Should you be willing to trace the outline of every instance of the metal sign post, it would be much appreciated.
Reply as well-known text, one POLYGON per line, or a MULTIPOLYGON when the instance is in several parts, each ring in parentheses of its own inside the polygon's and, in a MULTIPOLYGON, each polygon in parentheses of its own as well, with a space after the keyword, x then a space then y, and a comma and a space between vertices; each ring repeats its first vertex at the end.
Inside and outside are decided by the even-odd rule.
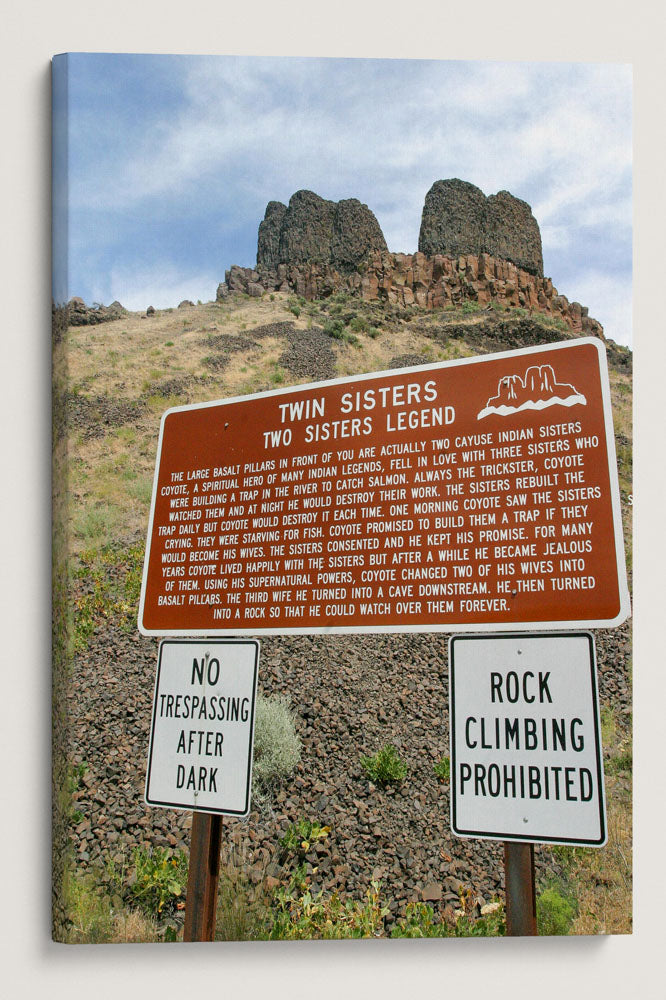
POLYGON ((507 936, 532 936, 537 935, 534 842, 602 846, 607 842, 602 758, 593 636, 585 632, 453 636, 449 645, 452 805, 451 824, 454 835, 504 841, 504 858, 507 936))
POLYGON ((506 920, 507 936, 537 936, 535 875, 534 868, 534 845, 504 841, 504 850, 506 920))
POLYGON ((214 941, 215 930, 217 893, 219 880, 222 816, 193 812, 193 818, 183 940, 187 942, 202 941, 214 941))
POLYGON ((147 805, 192 810, 193 816, 184 933, 184 941, 214 941, 222 827, 222 815, 246 816, 250 808, 255 709, 260 644, 255 640, 223 639, 193 639, 188 641, 164 640, 160 646, 156 678, 145 796, 147 805))

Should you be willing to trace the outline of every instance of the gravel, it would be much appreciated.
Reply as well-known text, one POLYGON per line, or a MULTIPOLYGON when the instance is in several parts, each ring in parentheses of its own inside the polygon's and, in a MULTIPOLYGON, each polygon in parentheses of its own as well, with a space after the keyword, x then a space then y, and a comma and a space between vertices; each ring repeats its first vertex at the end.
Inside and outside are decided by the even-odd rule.
POLYGON ((280 358, 280 364, 286 368, 295 376, 313 381, 327 380, 336 377, 335 356, 332 346, 331 338, 316 326, 306 330, 297 330, 293 328, 285 333, 289 345, 280 358))
MULTIPOLYGON (((261 637, 260 692, 288 695, 303 745, 302 759, 295 773, 276 794, 270 813, 251 812, 248 821, 225 819, 223 840, 241 845, 252 881, 279 873, 279 839, 290 824, 303 816, 331 827, 329 839, 308 854, 314 888, 340 892, 343 897, 363 898, 372 878, 380 878, 391 907, 391 920, 403 915, 408 901, 437 896, 442 906, 457 905, 460 886, 471 889, 482 904, 503 893, 502 845, 491 841, 455 839, 449 831, 449 788, 435 777, 432 766, 448 753, 448 707, 447 638, 444 634, 381 635, 261 637), (394 743, 408 768, 407 778, 397 787, 377 788, 364 775, 359 758, 389 743, 394 743)), ((76 865, 84 869, 101 865, 139 845, 188 849, 191 813, 145 806, 143 794, 158 641, 108 626, 95 634, 86 653, 78 656, 69 689, 71 760, 89 765, 75 807, 82 815, 71 834, 76 865)), ((630 721, 629 625, 596 634, 601 704, 613 705, 621 721, 630 721)), ((537 875, 546 861, 537 847, 537 875)))

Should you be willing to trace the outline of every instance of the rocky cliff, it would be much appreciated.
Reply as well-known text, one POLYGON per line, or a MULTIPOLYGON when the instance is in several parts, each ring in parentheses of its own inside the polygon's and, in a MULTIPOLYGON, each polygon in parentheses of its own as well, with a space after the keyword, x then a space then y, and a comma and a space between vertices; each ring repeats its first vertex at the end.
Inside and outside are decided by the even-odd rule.
POLYGON ((483 192, 472 184, 458 179, 436 180, 426 195, 422 216, 418 250, 429 256, 440 254, 453 257, 485 253, 496 258, 509 261, 530 274, 543 277, 543 262, 540 230, 529 205, 505 191, 486 197, 483 192))
POLYGON ((393 304, 434 309, 474 302, 481 306, 519 307, 562 318, 573 331, 603 336, 602 326, 587 315, 587 309, 559 294, 549 278, 544 277, 540 230, 529 205, 506 191, 488 197, 475 185, 455 178, 436 181, 425 196, 417 254, 389 254, 382 232, 372 210, 354 198, 333 203, 305 189, 294 193, 287 206, 277 201, 269 202, 259 228, 256 268, 231 267, 216 293, 219 301, 236 290, 257 297, 268 291, 291 291, 308 299, 323 298, 339 290, 354 292, 367 300, 384 300, 393 304))
POLYGON ((493 304, 506 308, 519 307, 563 319, 572 331, 603 337, 602 325, 588 316, 587 308, 560 295, 550 279, 535 275, 509 262, 484 253, 463 255, 454 258, 440 254, 428 256, 420 252, 412 255, 383 252, 370 255, 353 271, 343 274, 329 264, 311 262, 298 265, 279 264, 274 268, 249 269, 233 266, 217 289, 217 300, 221 301, 231 292, 242 292, 259 297, 267 291, 294 292, 309 300, 326 297, 339 290, 357 294, 367 301, 383 301, 404 307, 416 305, 426 309, 439 309, 471 302, 483 307, 493 304))

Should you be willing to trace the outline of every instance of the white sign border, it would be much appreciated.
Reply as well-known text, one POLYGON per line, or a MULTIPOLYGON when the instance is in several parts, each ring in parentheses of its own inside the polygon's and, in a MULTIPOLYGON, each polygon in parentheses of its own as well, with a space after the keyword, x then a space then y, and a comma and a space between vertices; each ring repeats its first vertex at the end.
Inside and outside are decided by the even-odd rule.
POLYGON ((562 629, 612 628, 620 625, 629 617, 631 610, 627 579, 615 442, 606 351, 602 341, 593 337, 581 337, 553 343, 424 365, 361 374, 277 389, 225 399, 172 407, 163 412, 160 424, 138 614, 138 631, 145 636, 203 636, 310 635, 453 632, 500 632, 520 630, 522 624, 529 628, 562 629), (147 629, 143 623, 143 617, 162 445, 166 419, 173 413, 233 404, 263 398, 365 381, 376 378, 427 372, 464 365, 487 362, 510 357, 520 357, 562 349, 571 349, 582 344, 592 344, 598 353, 614 532, 620 611, 614 619, 592 619, 518 622, 464 623, 451 622, 441 625, 402 625, 398 624, 365 626, 350 625, 261 628, 206 627, 198 629, 147 629))
POLYGON ((489 633, 452 635, 449 640, 449 737, 450 759, 450 827, 454 836, 463 839, 482 839, 522 843, 526 842, 600 848, 606 845, 608 837, 600 714, 598 694, 595 641, 592 632, 585 630, 562 629, 554 632, 535 631, 494 634, 489 633), (589 643, 593 711, 597 778, 599 790, 600 838, 595 840, 589 839, 537 836, 531 833, 523 835, 492 832, 474 832, 457 830, 455 826, 456 783, 455 758, 454 660, 453 647, 455 641, 486 640, 545 638, 586 637, 589 643))
POLYGON ((145 784, 144 785, 144 801, 150 808, 163 808, 181 811, 194 812, 243 818, 249 815, 251 808, 251 790, 256 712, 256 704, 260 643, 258 639, 236 639, 232 637, 214 637, 207 638, 177 639, 168 638, 161 641, 159 647, 154 689, 145 784), (191 804, 185 804, 152 800, 148 798, 148 792, 153 754, 153 747, 158 693, 163 648, 168 645, 255 645, 255 653, 253 676, 250 733, 247 782, 246 786, 245 811, 223 809, 205 808, 194 809, 191 804))

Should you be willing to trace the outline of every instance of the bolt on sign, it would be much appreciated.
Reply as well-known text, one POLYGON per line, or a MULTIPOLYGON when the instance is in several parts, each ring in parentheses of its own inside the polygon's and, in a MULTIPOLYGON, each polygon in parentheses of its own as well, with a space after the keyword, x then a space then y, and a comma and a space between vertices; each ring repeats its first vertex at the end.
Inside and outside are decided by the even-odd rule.
POLYGON ((451 828, 455 835, 511 841, 550 842, 602 847, 606 842, 605 802, 593 634, 588 632, 543 634, 459 635, 449 641, 451 773, 451 828))
POLYGON ((160 644, 154 696, 145 796, 148 805, 238 816, 248 815, 250 807, 251 777, 259 646, 257 640, 205 639, 187 641, 167 639, 160 644))
POLYGON ((599 627, 620 624, 629 613, 608 375, 603 343, 586 338, 538 347, 308 385, 168 410, 161 422, 138 625, 143 634, 223 634, 485 630, 511 630, 518 626, 599 627))

